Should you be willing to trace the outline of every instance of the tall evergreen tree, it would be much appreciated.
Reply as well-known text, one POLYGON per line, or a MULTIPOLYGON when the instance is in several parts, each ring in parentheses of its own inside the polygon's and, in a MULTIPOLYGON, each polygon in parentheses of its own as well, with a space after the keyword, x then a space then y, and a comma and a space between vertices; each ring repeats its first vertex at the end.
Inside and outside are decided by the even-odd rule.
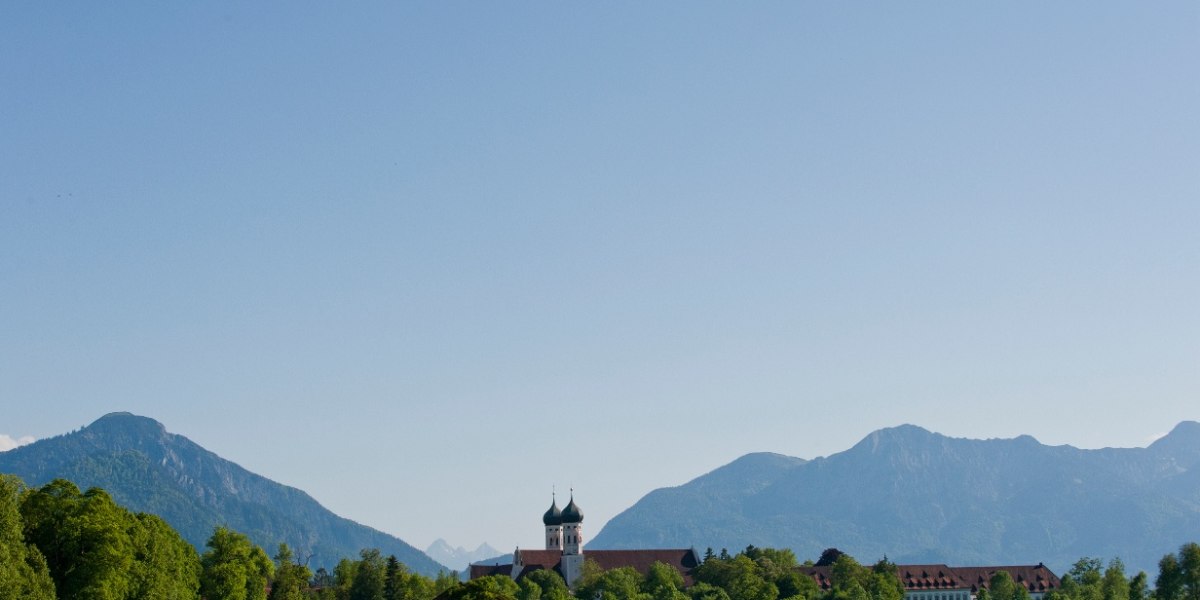
POLYGON ((385 572, 385 579, 384 596, 385 600, 402 600, 404 587, 404 567, 394 555, 389 555, 386 561, 385 572))

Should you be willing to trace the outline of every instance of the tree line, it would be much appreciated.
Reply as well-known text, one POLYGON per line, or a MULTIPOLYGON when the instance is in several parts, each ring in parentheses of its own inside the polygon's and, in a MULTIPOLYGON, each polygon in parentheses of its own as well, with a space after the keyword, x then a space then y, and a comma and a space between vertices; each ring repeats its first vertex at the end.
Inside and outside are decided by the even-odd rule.
MULTIPOLYGON (((818 560, 799 563, 791 550, 748 547, 737 555, 707 550, 701 564, 692 571, 690 586, 673 566, 657 562, 644 575, 629 567, 606 570, 587 560, 573 595, 555 571, 536 571, 515 582, 506 576, 485 576, 450 589, 444 600, 903 600, 905 593, 896 565, 885 558, 865 566, 849 555, 832 548, 825 551, 818 560), (804 567, 827 567, 829 586, 823 590, 804 567)), ((1061 579, 1061 587, 1047 593, 1043 600, 1200 600, 1200 544, 1184 544, 1177 553, 1164 555, 1152 590, 1146 572, 1127 577, 1123 563, 1117 558, 1105 563, 1099 558, 1081 558, 1061 579)), ((976 600, 1029 600, 1029 592, 1008 573, 1000 569, 976 595, 976 600)))
POLYGON ((201 554, 160 517, 144 513, 134 513, 118 505, 102 488, 82 491, 70 481, 59 479, 38 488, 28 488, 16 476, 0 475, 0 600, 428 600, 458 584, 457 573, 441 573, 435 580, 410 571, 392 555, 384 559, 377 550, 364 550, 358 560, 342 559, 331 574, 322 568, 313 573, 282 543, 273 558, 243 534, 223 527, 216 528, 201 554))
MULTIPOLYGON (((223 527, 216 528, 201 554, 160 517, 124 509, 99 487, 83 491, 69 481, 58 479, 39 488, 28 488, 15 476, 0 475, 0 600, 824 600, 904 600, 904 590, 895 565, 885 558, 868 566, 834 549, 827 549, 817 561, 798 562, 792 550, 748 547, 735 555, 708 550, 687 581, 673 566, 657 562, 644 574, 630 567, 605 570, 587 559, 573 592, 555 571, 535 571, 515 582, 508 576, 491 576, 460 583, 457 573, 441 573, 434 579, 410 571, 394 556, 383 557, 378 549, 363 549, 357 558, 343 558, 331 572, 322 567, 313 572, 282 543, 272 557, 242 534, 223 527), (803 568, 814 566, 827 567, 829 586, 823 590, 803 568)), ((1128 576, 1120 559, 1081 558, 1061 579, 1061 587, 1046 594, 1045 600, 1200 600, 1200 545, 1190 543, 1163 557, 1152 589, 1146 572, 1128 576)), ((977 596, 977 600, 1029 600, 1028 591, 1001 570, 977 596)))

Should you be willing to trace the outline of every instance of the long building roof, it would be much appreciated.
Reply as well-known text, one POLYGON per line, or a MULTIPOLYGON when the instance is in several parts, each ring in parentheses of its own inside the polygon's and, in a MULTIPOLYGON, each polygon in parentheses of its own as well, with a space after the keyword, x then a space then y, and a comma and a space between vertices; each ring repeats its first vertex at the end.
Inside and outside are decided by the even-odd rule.
MULTIPOLYGON (((961 590, 968 589, 973 593, 981 589, 987 589, 992 576, 999 571, 1007 571, 1017 585, 1024 586, 1029 593, 1043 593, 1060 587, 1061 580, 1043 564, 1033 565, 953 567, 943 564, 897 565, 897 576, 908 592, 935 590, 961 590)), ((831 585, 831 567, 825 566, 817 567, 802 567, 803 572, 813 578, 822 589, 829 589, 831 585)))

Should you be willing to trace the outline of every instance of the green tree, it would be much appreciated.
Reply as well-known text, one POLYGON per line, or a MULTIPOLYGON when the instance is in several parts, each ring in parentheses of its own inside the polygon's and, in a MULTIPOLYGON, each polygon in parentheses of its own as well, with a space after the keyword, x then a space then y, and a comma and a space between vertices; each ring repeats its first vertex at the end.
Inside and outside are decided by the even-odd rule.
MULTIPOLYGON (((855 583, 862 588, 863 567, 850 555, 839 552, 830 566, 830 583, 833 591, 849 591, 855 583)), ((825 558, 824 552, 821 559, 825 558)))
MULTIPOLYGON (((593 560, 585 558, 578 580, 575 583, 575 595, 584 599, 583 590, 591 591, 604 573, 604 569, 597 563, 593 560)), ((591 600, 589 598, 584 600, 591 600)))
POLYGON ((1149 596, 1148 587, 1148 575, 1143 571, 1141 571, 1129 581, 1129 587, 1128 596, 1129 600, 1148 600, 1149 596))
POLYGON ((20 497, 26 489, 18 477, 0 474, 0 598, 18 600, 55 600, 54 583, 45 560, 37 548, 25 542, 20 506, 20 497))
POLYGON ((597 599, 606 600, 650 600, 650 595, 641 591, 643 576, 631 567, 621 567, 605 571, 589 585, 580 584, 575 597, 585 600, 597 599))
POLYGON ((1101 593, 1103 600, 1129 600, 1129 595, 1130 589, 1129 582, 1126 576, 1123 562, 1118 558, 1113 558, 1104 572, 1100 583, 1101 593))
POLYGON ((342 558, 334 569, 334 582, 333 593, 335 600, 349 600, 351 587, 353 583, 360 562, 346 558, 342 558))
POLYGON ((1179 561, 1183 586, 1183 592, 1185 600, 1200 600, 1200 544, 1194 543, 1189 543, 1182 546, 1179 552, 1179 561))
POLYGON ((814 566, 829 566, 833 565, 837 558, 843 555, 844 553, 836 548, 831 547, 823 550, 814 566))
POLYGON ((386 578, 386 566, 379 549, 365 549, 360 552, 360 560, 350 587, 349 600, 384 600, 384 594, 386 578))
POLYGON ((727 583, 723 586, 732 600, 776 600, 778 596, 778 588, 762 576, 757 564, 747 556, 739 554, 729 561, 730 568, 727 583))
POLYGON ((643 579, 640 590, 655 600, 688 600, 688 596, 683 593, 684 581, 682 575, 672 565, 656 561, 649 569, 643 579))
POLYGON ((251 542, 246 536, 223 527, 217 527, 205 546, 209 549, 201 556, 201 571, 200 585, 202 596, 207 599, 234 600, 265 600, 267 584, 274 572, 274 565, 263 550, 251 542))
POLYGON ((1016 583, 1008 572, 1001 570, 993 574, 989 581, 988 586, 989 596, 990 600, 1028 600, 1028 592, 1024 586, 1016 583))
POLYGON ((1090 557, 1083 557, 1077 561, 1063 578, 1060 593, 1055 595, 1060 600, 1103 600, 1104 593, 1103 586, 1103 563, 1100 558, 1090 557))
POLYGON ((139 513, 132 517, 133 525, 128 529, 133 548, 134 563, 131 569, 131 586, 129 598, 140 600, 176 600, 195 599, 199 597, 200 576, 201 568, 199 556, 194 547, 158 516, 139 513))
MULTIPOLYGON (((459 584, 459 578, 457 572, 449 572, 439 571, 438 575, 427 588, 427 595, 412 596, 418 600, 429 600, 453 588, 459 584)), ((421 583, 429 581, 423 577, 418 577, 421 583)))
POLYGON ((531 571, 520 580, 523 584, 527 582, 531 585, 536 585, 538 589, 538 596, 543 600, 568 600, 572 597, 564 580, 556 571, 545 569, 531 571))
POLYGON ((542 592, 540 587, 526 577, 521 579, 517 582, 519 589, 516 598, 519 600, 541 600, 542 592))
POLYGON ((1069 571, 1067 576, 1083 586, 1098 585, 1102 579, 1103 562, 1100 558, 1092 557, 1083 557, 1074 563, 1069 571))
POLYGON ((700 582, 688 588, 687 592, 691 600, 730 600, 728 595, 723 588, 712 585, 708 583, 700 582))
POLYGON ((1184 582, 1183 571, 1178 559, 1175 554, 1167 554, 1159 561, 1159 572, 1156 582, 1155 600, 1183 600, 1184 582))
POLYGON ((311 572, 306 565, 296 563, 292 551, 285 543, 280 543, 275 558, 275 573, 268 599, 273 600, 302 600, 309 596, 309 582, 312 577, 311 572))
POLYGON ((395 555, 389 555, 386 561, 385 570, 385 579, 384 596, 385 600, 402 600, 405 580, 407 573, 406 567, 399 561, 395 555))
POLYGON ((25 538, 36 546, 45 558, 59 598, 63 600, 125 600, 133 589, 131 573, 135 562, 132 542, 127 530, 132 516, 114 503, 107 493, 96 487, 82 494, 72 482, 59 479, 25 494, 21 506, 25 538))
POLYGON ((746 553, 756 564, 762 577, 776 583, 790 574, 796 574, 798 563, 795 555, 791 549, 754 548, 754 553, 746 553))
POLYGON ((864 588, 871 600, 903 600, 905 593, 904 587, 898 576, 896 565, 884 557, 871 568, 869 572, 863 574, 866 581, 864 588))
POLYGON ((506 576, 493 575, 478 578, 458 585, 448 592, 448 600, 516 600, 519 589, 518 585, 506 576))

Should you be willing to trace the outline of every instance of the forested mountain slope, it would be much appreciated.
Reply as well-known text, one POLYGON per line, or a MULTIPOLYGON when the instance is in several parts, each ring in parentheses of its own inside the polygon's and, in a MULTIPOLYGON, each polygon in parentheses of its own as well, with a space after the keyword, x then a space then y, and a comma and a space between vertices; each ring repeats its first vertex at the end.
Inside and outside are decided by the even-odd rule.
POLYGON ((332 568, 341 557, 356 557, 362 548, 379 548, 384 556, 392 554, 415 571, 431 576, 444 568, 417 549, 395 537, 333 514, 303 491, 271 481, 222 458, 182 436, 168 433, 158 421, 125 413, 112 413, 76 432, 44 440, 0 454, 0 472, 18 475, 29 485, 41 485, 56 478, 70 479, 81 488, 102 487, 119 503, 134 510, 159 515, 200 551, 216 525, 225 525, 247 535, 271 554, 280 542, 287 543, 301 558, 311 555, 310 566, 332 568))
POLYGON ((793 548, 800 557, 815 558, 825 547, 836 547, 870 562, 886 554, 894 562, 970 564, 1021 564, 1042 562, 1059 571, 1082 556, 1121 557, 1129 566, 1153 572, 1158 559, 1183 543, 1200 539, 1200 423, 1185 422, 1147 448, 1083 450, 1068 446, 1047 446, 1026 435, 1013 439, 974 440, 951 438, 909 425, 875 431, 849 450, 809 462, 775 455, 751 454, 679 487, 655 490, 609 522, 590 542, 592 548, 684 547, 740 549, 748 545, 793 548))

